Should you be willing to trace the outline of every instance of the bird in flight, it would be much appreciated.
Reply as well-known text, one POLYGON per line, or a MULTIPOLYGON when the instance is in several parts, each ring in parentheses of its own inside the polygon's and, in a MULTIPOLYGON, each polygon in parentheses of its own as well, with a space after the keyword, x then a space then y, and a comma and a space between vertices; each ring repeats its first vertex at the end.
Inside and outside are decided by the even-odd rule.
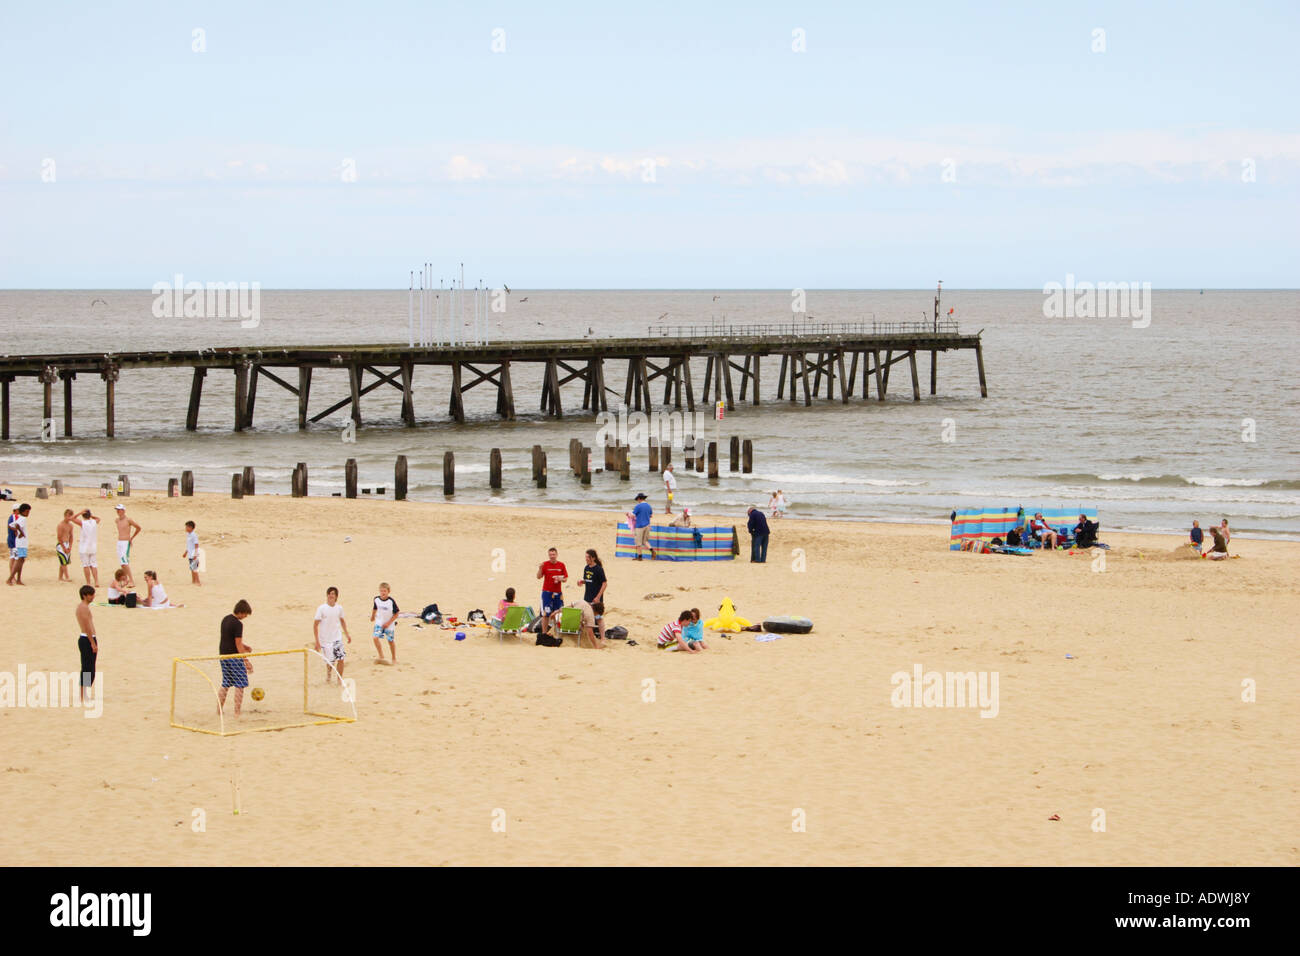
POLYGON ((524 297, 519 300, 521 304, 522 303, 528 301, 528 297, 524 297))
POLYGON ((511 291, 508 286, 503 283, 503 287, 506 293, 510 294, 511 291))
POLYGON ((100 304, 109 305, 106 301, 101 298, 97 298, 93 299, 91 303, 92 309, 96 304, 100 304))

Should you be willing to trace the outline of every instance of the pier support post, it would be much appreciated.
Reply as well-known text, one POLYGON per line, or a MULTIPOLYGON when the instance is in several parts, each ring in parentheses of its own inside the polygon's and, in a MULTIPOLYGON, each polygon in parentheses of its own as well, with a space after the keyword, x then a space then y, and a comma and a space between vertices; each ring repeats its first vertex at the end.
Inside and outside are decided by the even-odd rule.
POLYGON ((53 439, 52 389, 53 385, 57 378, 56 370, 51 366, 46 366, 40 377, 43 389, 43 402, 42 435, 46 435, 46 428, 53 439))
POLYGON ((916 352, 913 348, 908 353, 914 402, 919 402, 921 398, 916 358, 916 352))
POLYGON ((253 428, 257 387, 260 376, 260 366, 251 365, 249 369, 248 388, 246 402, 244 428, 253 428))
POLYGON ((413 404, 412 384, 413 374, 413 362, 404 360, 401 364, 401 377, 403 398, 402 403, 401 415, 404 425, 410 427, 415 425, 415 416, 413 404))
POLYGON ((729 444, 729 471, 734 472, 738 471, 740 466, 740 441, 738 436, 731 436, 729 444))
POLYGON ((345 464, 345 497, 349 499, 355 499, 357 495, 358 477, 357 462, 355 458, 348 458, 345 464))
POLYGON ((242 472, 242 486, 244 495, 252 497, 255 493, 255 472, 253 466, 245 466, 242 472))
POLYGON ((489 467, 489 484, 491 489, 496 490, 500 490, 502 486, 502 456, 499 448, 494 448, 490 450, 489 467))
POLYGON ((648 471, 653 474, 659 472, 659 446, 656 438, 650 437, 648 444, 648 471))
POLYGON ((361 395, 360 391, 361 367, 355 363, 349 366, 349 375, 351 414, 351 420, 358 429, 362 423, 360 405, 361 395))
POLYGON ((541 466, 543 451, 540 445, 535 444, 532 448, 532 479, 535 483, 539 479, 541 472, 541 466))
POLYGON ((298 430, 305 430, 308 426, 308 405, 312 374, 312 366, 300 366, 298 370, 298 430))
POLYGON ((717 441, 710 441, 707 447, 707 472, 710 480, 717 480, 719 476, 717 445, 717 441))
POLYGON ((886 350, 886 357, 883 372, 883 380, 879 392, 879 400, 884 401, 887 391, 892 363, 892 354, 893 350, 886 350))
POLYGON ((175 478, 168 478, 167 495, 170 498, 179 496, 179 481, 175 478))
POLYGON ((873 350, 874 369, 877 391, 877 396, 879 401, 884 401, 886 392, 885 380, 883 376, 879 350, 873 350))
POLYGON ((785 385, 789 360, 789 354, 782 354, 781 359, 781 363, 778 376, 778 390, 777 397, 778 401, 784 399, 785 385))
POLYGON ((231 474, 231 495, 232 499, 242 499, 244 496, 242 482, 242 474, 238 473, 231 474))
POLYGON ((73 429, 72 420, 72 382, 76 377, 76 373, 72 371, 61 371, 60 376, 63 382, 63 438, 71 438, 73 429))
POLYGON ((203 382, 207 372, 206 368, 202 366, 193 368, 193 373, 186 422, 186 429, 193 432, 197 429, 203 382))
POLYGON ((444 495, 449 496, 454 496, 455 476, 454 454, 450 451, 444 452, 443 467, 443 479, 444 495))
POLYGON ((937 350, 931 350, 930 355, 931 360, 930 365, 930 372, 929 395, 936 395, 937 362, 937 350))
POLYGON ((760 375, 761 367, 761 356, 755 353, 752 357, 752 386, 753 390, 751 404, 754 406, 759 406, 761 402, 761 379, 760 375))
POLYGON ((976 343, 976 350, 977 366, 981 393, 981 397, 987 398, 987 390, 984 366, 982 355, 982 343, 976 343))
POLYGON ((841 397, 841 402, 847 405, 852 389, 852 385, 850 381, 846 376, 845 370, 844 351, 839 349, 837 356, 841 397))
POLYGON ((462 377, 461 363, 454 360, 451 364, 452 377, 449 407, 449 415, 458 423, 464 423, 465 419, 463 400, 462 377))
POLYGON ((500 367, 499 376, 497 408, 497 413, 506 421, 515 421, 515 409, 510 371, 510 364, 509 360, 503 360, 500 367))
POLYGON ((695 407, 694 394, 691 375, 690 355, 684 357, 682 366, 683 370, 687 400, 687 410, 691 412, 695 412, 695 407))
POLYGON ((540 456, 537 479, 537 488, 544 489, 547 485, 547 454, 543 451, 540 456))
POLYGON ((752 461, 753 457, 752 440, 746 438, 742 443, 742 473, 747 474, 752 473, 752 461))
POLYGON ((807 364, 807 357, 806 353, 802 353, 797 357, 801 367, 801 375, 803 387, 804 401, 806 407, 811 407, 812 403, 809 387, 807 364))
POLYGON ((235 379, 235 398, 234 431, 238 432, 243 430, 245 426, 247 407, 248 381, 248 363, 240 361, 233 368, 235 379))
MULTIPOLYGON (((731 362, 729 354, 724 354, 719 356, 719 360, 725 392, 726 411, 734 411, 734 402, 732 372, 731 362)), ((720 393, 718 400, 723 399, 720 393)))
POLYGON ((193 496, 194 490, 194 478, 192 470, 184 470, 181 475, 180 484, 180 496, 187 497, 193 496))
POLYGON ((399 455, 396 460, 394 476, 394 500, 401 501, 407 499, 408 483, 408 461, 406 455, 399 455))
POLYGON ((111 438, 115 436, 115 388, 120 372, 116 366, 107 366, 101 372, 101 376, 105 382, 106 393, 105 420, 106 437, 111 438))
POLYGON ((10 440, 10 387, 14 376, 0 376, 0 440, 10 440))
POLYGON ((579 478, 582 485, 590 486, 591 482, 591 449, 585 446, 580 446, 579 451, 579 478))
POLYGON ((630 447, 626 445, 621 445, 618 450, 618 458, 617 463, 621 482, 630 480, 630 447))

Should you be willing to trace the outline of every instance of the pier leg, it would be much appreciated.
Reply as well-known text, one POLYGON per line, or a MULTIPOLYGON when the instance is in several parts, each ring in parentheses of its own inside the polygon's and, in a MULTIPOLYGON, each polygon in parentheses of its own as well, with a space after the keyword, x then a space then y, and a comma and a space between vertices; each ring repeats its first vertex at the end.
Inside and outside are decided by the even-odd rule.
POLYGON ((847 390, 846 402, 848 397, 851 397, 856 386, 859 360, 859 353, 855 350, 851 356, 849 376, 847 380, 847 390))
POLYGON ((652 409, 652 403, 647 364, 645 357, 638 358, 638 376, 644 404, 644 410, 648 415, 652 409))
POLYGON ((546 376, 546 385, 550 398, 550 413, 557 418, 563 418, 562 402, 558 380, 558 369, 557 362, 553 359, 547 361, 546 376))
POLYGON ((243 430, 246 418, 249 366, 241 362, 236 364, 233 370, 235 377, 235 400, 234 431, 238 432, 243 430))
POLYGON ((809 386, 807 366, 807 353, 802 353, 798 356, 801 366, 804 398, 806 407, 811 407, 812 403, 811 396, 809 392, 809 386))
POLYGON ((449 405, 449 415, 458 423, 463 423, 465 419, 463 404, 462 379, 461 362, 452 362, 451 366, 452 376, 451 391, 449 405))
POLYGON ((719 363, 721 367, 723 376, 723 383, 725 390, 726 410, 731 412, 734 408, 732 374, 731 364, 729 355, 723 355, 719 357, 719 363))
POLYGON ((408 361, 401 363, 401 376, 403 397, 401 415, 404 425, 410 427, 415 425, 415 416, 413 402, 412 384, 413 380, 413 362, 408 361))
POLYGON ((350 402, 351 408, 351 419, 355 426, 360 427, 362 423, 360 404, 361 397, 360 392, 361 367, 357 364, 351 364, 349 368, 350 402))
POLYGON ((887 391, 892 363, 892 350, 887 350, 883 376, 883 385, 880 391, 880 399, 883 400, 887 391))
POLYGON ((0 378, 0 440, 8 441, 10 437, 10 387, 13 379, 10 375, 0 378))
POLYGON ((931 350, 929 393, 931 395, 936 395, 937 364, 937 350, 931 350))
POLYGON ((248 393, 246 403, 245 420, 244 424, 247 429, 253 427, 254 413, 258 380, 260 377, 260 366, 253 365, 250 370, 249 375, 248 393))
POLYGON ((838 363, 840 384, 841 398, 842 403, 847 403, 852 391, 852 382, 845 375, 845 371, 844 352, 840 350, 837 357, 838 363))
POLYGON ((672 389, 674 378, 675 366, 670 358, 668 367, 665 371, 662 377, 664 378, 664 393, 663 404, 666 408, 670 404, 672 396, 672 389))
POLYGON ((979 379, 981 393, 981 397, 987 398, 987 390, 984 365, 982 357, 982 343, 977 343, 976 348, 976 354, 979 379))
POLYGON ((785 383, 789 358, 788 354, 782 354, 780 368, 778 376, 778 392, 777 397, 778 401, 784 399, 785 383))
POLYGON ((908 353, 914 402, 919 402, 921 398, 916 358, 916 352, 913 348, 908 353))
POLYGON ((874 373, 876 381, 877 392, 879 401, 884 401, 886 392, 885 381, 883 376, 879 350, 873 350, 874 373))
POLYGON ((628 359, 627 376, 624 395, 624 406, 630 409, 632 406, 635 369, 635 361, 632 359, 628 359))
POLYGON ((207 369, 203 367, 194 367, 186 423, 186 429, 193 432, 197 429, 202 389, 207 369))
POLYGON ((682 366, 684 377, 686 394, 687 398, 687 409, 690 413, 695 411, 695 405, 691 374, 690 355, 684 357, 682 366))
POLYGON ((309 396, 311 384, 312 370, 311 366, 300 366, 298 370, 299 375, 298 398, 298 430, 305 430, 308 426, 308 418, 309 396))
POLYGON ((750 379, 750 368, 751 356, 747 354, 744 358, 743 368, 740 373, 741 381, 739 395, 739 400, 742 404, 745 401, 750 379))
POLYGON ((608 411, 607 392, 607 388, 603 368, 603 359, 599 357, 596 361, 596 381, 595 392, 597 399, 593 406, 593 410, 600 412, 608 411))
POLYGON ((115 387, 119 374, 118 368, 113 367, 102 370, 101 375, 105 382, 106 392, 106 405, 105 409, 106 417, 105 425, 106 429, 106 437, 111 438, 115 436, 115 387))
POLYGON ((503 361, 500 370, 500 380, 498 400, 498 413, 507 421, 515 421, 515 410, 510 372, 510 365, 509 361, 503 361))
POLYGON ((674 365, 672 378, 673 388, 673 404, 675 410, 682 410, 682 365, 685 359, 681 359, 674 365))
POLYGON ((823 373, 823 368, 825 356, 824 353, 818 352, 815 367, 812 394, 816 397, 820 397, 820 392, 823 373))
POLYGON ((52 380, 48 374, 48 368, 45 374, 42 375, 43 395, 43 411, 42 424, 43 434, 47 424, 52 422, 52 380))
POLYGON ((710 404, 710 398, 712 383, 714 372, 714 357, 710 355, 706 357, 706 368, 704 378, 704 386, 701 399, 702 403, 706 405, 710 404))
POLYGON ((64 415, 63 434, 66 439, 72 437, 72 381, 76 376, 76 372, 61 372, 61 377, 63 381, 63 409, 64 415))
POLYGON ((753 382, 752 405, 757 407, 760 403, 761 377, 760 379, 761 362, 761 357, 757 353, 753 357, 753 369, 752 374, 753 382))

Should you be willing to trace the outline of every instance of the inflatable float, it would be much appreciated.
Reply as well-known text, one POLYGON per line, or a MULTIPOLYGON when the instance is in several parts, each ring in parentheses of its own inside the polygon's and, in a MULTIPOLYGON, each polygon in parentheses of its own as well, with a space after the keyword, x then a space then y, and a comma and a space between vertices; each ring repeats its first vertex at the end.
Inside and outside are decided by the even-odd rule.
POLYGON ((751 625, 751 622, 737 615, 733 603, 730 598, 724 598, 720 606, 718 615, 704 621, 704 626, 719 632, 738 632, 751 625))
POLYGON ((765 618, 762 623, 763 629, 768 632, 782 634, 802 634, 811 633, 814 623, 806 617, 790 616, 774 616, 765 618))

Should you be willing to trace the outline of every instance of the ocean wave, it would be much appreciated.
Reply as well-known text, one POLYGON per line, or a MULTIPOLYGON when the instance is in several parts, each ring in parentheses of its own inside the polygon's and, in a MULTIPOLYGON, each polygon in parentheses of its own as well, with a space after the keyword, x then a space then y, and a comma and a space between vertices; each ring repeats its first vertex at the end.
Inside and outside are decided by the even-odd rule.
POLYGON ((1088 484, 1096 481, 1111 482, 1127 482, 1131 484, 1174 487, 1245 487, 1272 490, 1300 490, 1300 480, 1203 476, 1186 476, 1174 474, 1114 473, 1103 472, 1098 474, 1082 473, 1057 473, 1035 476, 1040 480, 1068 483, 1088 484))
POLYGON ((796 485, 810 484, 863 485, 874 487, 907 487, 928 485, 927 481, 922 480, 918 481, 887 479, 872 479, 821 474, 755 474, 750 479, 768 483, 796 485))

